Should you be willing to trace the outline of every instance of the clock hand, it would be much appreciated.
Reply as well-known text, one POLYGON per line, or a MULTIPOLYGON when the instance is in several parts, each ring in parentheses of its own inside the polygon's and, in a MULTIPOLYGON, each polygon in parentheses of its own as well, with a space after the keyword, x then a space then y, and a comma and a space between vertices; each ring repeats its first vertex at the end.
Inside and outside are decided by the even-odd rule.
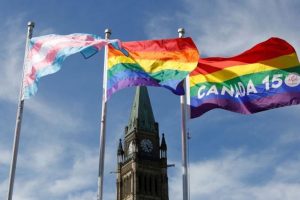
POLYGON ((148 151, 151 151, 151 145, 147 144, 146 146, 147 146, 148 151))

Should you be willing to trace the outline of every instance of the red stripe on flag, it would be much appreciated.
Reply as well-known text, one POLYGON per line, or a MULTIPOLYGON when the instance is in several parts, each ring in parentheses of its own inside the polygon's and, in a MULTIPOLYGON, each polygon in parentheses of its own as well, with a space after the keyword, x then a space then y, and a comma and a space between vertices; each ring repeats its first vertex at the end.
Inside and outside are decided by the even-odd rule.
POLYGON ((221 57, 214 57, 199 59, 197 68, 189 75, 193 76, 199 74, 210 74, 228 67, 232 67, 234 66, 247 64, 256 63, 263 61, 290 54, 295 53, 295 49, 286 41, 279 38, 271 38, 263 42, 256 45, 250 49, 236 56, 232 57, 225 58, 221 57))

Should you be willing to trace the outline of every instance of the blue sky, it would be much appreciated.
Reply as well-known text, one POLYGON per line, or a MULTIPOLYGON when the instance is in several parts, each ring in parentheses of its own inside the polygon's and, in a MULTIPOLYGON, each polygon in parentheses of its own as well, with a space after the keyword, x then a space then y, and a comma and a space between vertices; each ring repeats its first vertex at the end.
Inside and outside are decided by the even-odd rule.
MULTIPOLYGON (((0 59, 0 88, 0 200, 6 197, 13 136, 25 43, 26 25, 29 20, 35 21, 34 36, 49 34, 67 34, 79 32, 103 35, 105 28, 112 28, 112 37, 125 41, 177 37, 177 28, 182 27, 186 28, 186 36, 193 37, 202 56, 229 56, 237 54, 270 37, 275 36, 285 39, 300 52, 300 29, 299 18, 300 2, 296 0, 269 0, 229 1, 213 0, 135 1, 131 0, 123 1, 42 1, 8 1, 0 0, 0 59)), ((38 200, 42 199, 61 200, 96 200, 97 182, 100 113, 101 109, 103 51, 86 61, 79 55, 74 55, 66 60, 60 72, 43 78, 40 82, 39 91, 35 97, 25 102, 25 106, 13 200, 38 200)), ((283 200, 291 200, 300 199, 300 155, 299 106, 292 106, 246 116, 221 110, 213 110, 200 117, 189 122, 189 129, 192 138, 189 142, 190 172, 190 191, 191 199, 220 200, 283 200)), ((179 97, 162 88, 150 88, 149 91, 156 120, 160 125, 160 132, 166 135, 169 163, 174 163, 176 168, 169 168, 169 193, 172 200, 182 199, 181 180, 180 118, 179 97)), ((115 174, 108 173, 116 170, 116 150, 118 142, 128 121, 135 88, 129 88, 116 93, 108 103, 107 147, 106 151, 105 172, 104 199, 109 200, 115 199, 115 174)))

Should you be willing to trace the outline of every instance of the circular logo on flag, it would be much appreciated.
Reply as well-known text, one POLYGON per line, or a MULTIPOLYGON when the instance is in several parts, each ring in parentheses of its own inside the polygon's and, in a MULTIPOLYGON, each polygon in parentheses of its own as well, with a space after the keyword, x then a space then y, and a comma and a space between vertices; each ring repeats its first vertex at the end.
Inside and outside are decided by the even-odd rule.
POLYGON ((285 78, 285 82, 287 86, 294 87, 298 86, 300 83, 300 76, 296 73, 291 73, 285 78))

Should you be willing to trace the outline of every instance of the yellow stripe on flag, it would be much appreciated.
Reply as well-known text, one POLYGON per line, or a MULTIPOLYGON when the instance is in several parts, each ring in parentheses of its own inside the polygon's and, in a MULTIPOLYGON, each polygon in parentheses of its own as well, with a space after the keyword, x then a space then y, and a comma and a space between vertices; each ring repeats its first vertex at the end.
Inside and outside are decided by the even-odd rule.
POLYGON ((164 70, 171 70, 188 71, 192 71, 195 67, 195 62, 190 62, 170 61, 153 60, 143 59, 137 59, 133 60, 132 58, 125 56, 118 56, 114 57, 110 57, 108 60, 108 69, 112 69, 115 65, 124 63, 133 64, 137 63, 138 64, 143 68, 145 72, 149 73, 153 73, 158 72, 164 70))
POLYGON ((296 53, 292 54, 286 55, 275 58, 274 59, 266 60, 256 63, 251 64, 239 65, 231 67, 223 68, 225 69, 209 74, 205 75, 201 74, 194 76, 190 76, 190 87, 192 87, 197 84, 207 82, 211 82, 220 83, 237 77, 246 75, 256 73, 273 70, 276 69, 284 69, 292 67, 299 65, 299 62, 296 53))

